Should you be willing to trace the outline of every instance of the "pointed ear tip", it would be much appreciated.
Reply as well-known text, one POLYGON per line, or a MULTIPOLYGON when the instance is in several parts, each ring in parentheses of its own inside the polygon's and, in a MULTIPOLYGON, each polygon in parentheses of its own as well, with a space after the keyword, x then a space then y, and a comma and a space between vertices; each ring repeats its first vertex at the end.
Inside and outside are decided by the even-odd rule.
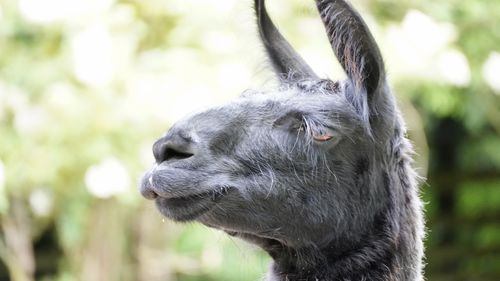
POLYGON ((293 48, 279 31, 268 14, 264 4, 265 0, 255 0, 255 5, 257 18, 258 30, 262 42, 276 74, 277 74, 278 78, 284 78, 288 80, 293 77, 293 80, 297 80, 297 78, 317 78, 317 76, 314 72, 298 53, 293 48))
POLYGON ((328 37, 336 56, 350 79, 357 83, 361 83, 368 89, 376 88, 379 83, 378 78, 385 76, 384 63, 378 45, 368 27, 362 17, 349 1, 339 0, 322 0, 324 1, 317 0, 317 7, 326 29, 328 37))

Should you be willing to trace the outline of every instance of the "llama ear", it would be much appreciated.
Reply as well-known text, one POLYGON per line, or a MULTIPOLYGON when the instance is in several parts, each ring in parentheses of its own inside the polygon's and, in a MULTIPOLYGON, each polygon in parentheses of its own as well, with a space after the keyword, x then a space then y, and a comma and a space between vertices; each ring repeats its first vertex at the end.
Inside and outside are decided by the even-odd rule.
POLYGON ((373 98, 372 96, 384 86, 385 80, 385 72, 382 57, 375 41, 366 24, 361 17, 348 3, 343 0, 316 0, 317 7, 326 29, 329 40, 336 55, 357 93, 366 93, 369 104, 373 98))
POLYGON ((317 76, 302 58, 291 46, 281 34, 276 27, 270 18, 265 7, 265 0, 255 0, 255 7, 259 31, 261 39, 275 72, 280 78, 298 80, 317 78, 317 76))

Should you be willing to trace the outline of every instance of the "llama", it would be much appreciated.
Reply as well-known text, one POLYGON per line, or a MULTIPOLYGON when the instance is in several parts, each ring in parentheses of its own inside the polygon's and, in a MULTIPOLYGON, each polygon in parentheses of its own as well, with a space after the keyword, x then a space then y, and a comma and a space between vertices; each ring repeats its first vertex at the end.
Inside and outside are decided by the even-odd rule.
POLYGON ((380 51, 362 18, 349 4, 341 0, 316 0, 317 7, 333 50, 348 77, 343 82, 319 78, 283 37, 268 16, 263 0, 254 0, 260 36, 271 64, 281 84, 278 90, 266 93, 250 90, 233 102, 192 115, 179 121, 152 146, 156 164, 142 178, 140 190, 144 197, 155 201, 157 208, 166 217, 179 222, 196 221, 257 245, 267 252, 273 260, 266 277, 267 281, 296 280, 350 280, 411 281, 422 280, 423 234, 422 205, 418 195, 416 175, 411 166, 412 147, 405 137, 405 128, 388 85, 380 51))

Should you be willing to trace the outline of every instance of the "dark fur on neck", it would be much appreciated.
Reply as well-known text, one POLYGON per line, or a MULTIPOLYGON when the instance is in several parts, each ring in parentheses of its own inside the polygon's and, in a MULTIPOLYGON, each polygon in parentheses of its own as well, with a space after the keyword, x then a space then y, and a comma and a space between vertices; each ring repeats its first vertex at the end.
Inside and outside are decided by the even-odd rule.
POLYGON ((262 238, 246 234, 231 234, 257 244, 269 253, 274 260, 269 273, 268 281, 288 280, 286 281, 301 280, 375 280, 385 281, 392 280, 407 280, 405 279, 395 279, 395 276, 402 275, 397 271, 400 259, 398 250, 400 243, 404 243, 394 231, 394 227, 387 220, 389 209, 384 213, 379 214, 373 224, 373 231, 365 235, 358 245, 345 245, 345 241, 333 241, 327 246, 320 248, 313 246, 301 249, 290 248, 275 240, 262 238))

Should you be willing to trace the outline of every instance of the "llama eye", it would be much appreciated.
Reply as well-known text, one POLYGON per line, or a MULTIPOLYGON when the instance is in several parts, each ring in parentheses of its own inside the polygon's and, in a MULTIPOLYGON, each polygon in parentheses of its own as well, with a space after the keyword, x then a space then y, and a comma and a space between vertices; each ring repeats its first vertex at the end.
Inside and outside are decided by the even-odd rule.
POLYGON ((313 135, 313 139, 316 141, 323 142, 327 141, 333 138, 333 136, 325 132, 324 134, 315 134, 313 135))
POLYGON ((317 128, 316 130, 312 131, 312 137, 315 141, 320 142, 325 142, 331 140, 334 136, 335 135, 334 131, 328 128, 323 128, 317 128))

